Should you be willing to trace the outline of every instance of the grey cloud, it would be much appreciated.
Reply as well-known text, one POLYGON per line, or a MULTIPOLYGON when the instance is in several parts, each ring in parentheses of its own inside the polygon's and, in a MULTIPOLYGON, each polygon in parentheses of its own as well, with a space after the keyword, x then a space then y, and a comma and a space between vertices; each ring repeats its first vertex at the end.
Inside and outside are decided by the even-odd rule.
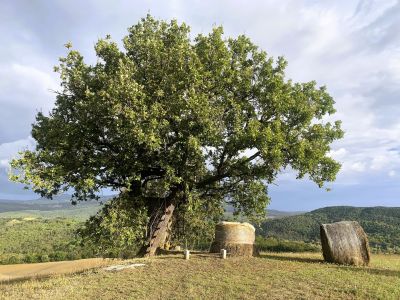
POLYGON ((11 200, 16 199, 25 199, 29 200, 39 198, 37 194, 36 196, 33 192, 24 189, 24 185, 22 184, 10 184, 9 180, 8 179, 8 175, 0 169, 0 199, 7 199, 11 200))
POLYGON ((382 206, 382 205, 398 207, 400 203, 398 197, 400 193, 400 188, 396 179, 387 180, 382 182, 377 180, 373 177, 366 177, 365 180, 369 184, 343 185, 335 184, 331 185, 332 189, 329 193, 322 189, 320 189, 314 184, 305 180, 300 180, 287 182, 287 181, 278 182, 279 186, 271 186, 270 191, 272 201, 270 206, 275 209, 284 210, 312 210, 320 207, 341 205, 368 206, 382 206))
POLYGON ((366 26, 361 29, 360 31, 368 41, 370 45, 377 49, 381 49, 389 45, 393 45, 394 44, 398 46, 400 43, 399 39, 400 35, 400 3, 399 1, 392 6, 388 8, 378 17, 372 22, 366 26))
POLYGON ((4 67, 0 71, 0 102, 1 106, 0 115, 0 144, 6 142, 10 142, 27 137, 30 130, 30 124, 34 121, 36 113, 39 111, 48 112, 54 104, 54 96, 50 89, 52 88, 56 89, 57 84, 55 80, 45 72, 33 67, 16 64, 9 65, 5 62, 0 62, 0 66, 4 67))
POLYGON ((0 111, 0 144, 13 141, 20 139, 29 135, 31 129, 30 125, 34 120, 34 116, 32 110, 28 108, 24 107, 20 105, 7 105, 3 104, 0 111))
POLYGON ((400 122, 399 115, 400 117, 400 87, 397 83, 393 83, 382 81, 381 86, 376 88, 368 93, 367 95, 373 98, 374 100, 372 107, 376 113, 376 125, 380 127, 386 127, 400 122))

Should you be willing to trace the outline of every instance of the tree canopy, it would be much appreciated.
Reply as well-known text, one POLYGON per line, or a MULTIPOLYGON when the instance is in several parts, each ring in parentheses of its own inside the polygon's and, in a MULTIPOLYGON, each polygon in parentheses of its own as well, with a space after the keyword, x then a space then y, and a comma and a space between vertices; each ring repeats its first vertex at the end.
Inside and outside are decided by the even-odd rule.
POLYGON ((74 190, 73 200, 93 199, 104 188, 127 191, 134 202, 144 206, 168 200, 189 207, 223 207, 224 203, 229 203, 239 212, 249 216, 262 216, 269 201, 266 187, 275 181, 279 173, 286 168, 296 171, 298 178, 308 177, 320 187, 334 179, 341 166, 329 156, 330 144, 343 136, 339 121, 332 123, 325 121, 325 117, 334 113, 334 101, 325 88, 316 86, 316 82, 295 83, 285 78, 285 58, 273 59, 243 35, 233 38, 224 38, 222 27, 216 27, 207 35, 200 34, 193 38, 187 25, 174 20, 169 22, 155 19, 149 15, 130 28, 121 48, 108 36, 95 44, 97 59, 96 64, 86 64, 82 55, 68 44, 68 53, 54 70, 60 74, 61 83, 53 110, 48 114, 38 113, 31 133, 37 143, 36 150, 23 152, 19 158, 12 161, 12 166, 16 171, 10 178, 28 185, 37 193, 48 198, 63 191, 74 190))

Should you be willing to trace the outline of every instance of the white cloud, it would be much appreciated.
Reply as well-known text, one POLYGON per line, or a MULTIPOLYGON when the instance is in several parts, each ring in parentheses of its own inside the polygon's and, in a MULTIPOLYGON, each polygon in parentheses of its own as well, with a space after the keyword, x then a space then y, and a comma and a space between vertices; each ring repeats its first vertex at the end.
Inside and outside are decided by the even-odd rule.
POLYGON ((372 160, 370 167, 371 170, 377 170, 377 171, 381 170, 387 166, 391 161, 390 157, 382 155, 377 155, 379 156, 375 156, 372 160))
POLYGON ((337 160, 342 160, 348 152, 345 148, 340 148, 336 150, 331 150, 328 155, 329 156, 337 160))
POLYGON ((35 141, 30 135, 28 138, 14 141, 13 142, 0 144, 0 168, 4 168, 5 169, 9 167, 9 160, 17 156, 19 151, 27 150, 27 149, 31 150, 34 149, 35 145, 35 141))
POLYGON ((22 138, 28 135, 32 124, 38 111, 48 113, 54 105, 55 95, 51 90, 58 90, 56 76, 51 69, 45 66, 40 67, 28 64, 23 64, 19 62, 0 62, 0 143, 9 142, 22 138))
POLYGON ((350 170, 358 172, 363 172, 366 168, 366 163, 362 162, 355 162, 350 165, 350 170))
POLYGON ((1 159, 0 162, 0 168, 8 168, 9 166, 9 160, 7 159, 1 159))
POLYGON ((39 88, 43 89, 43 90, 57 87, 57 85, 52 76, 49 75, 52 74, 48 71, 46 72, 32 66, 22 65, 17 63, 13 63, 11 66, 11 70, 17 75, 30 80, 33 83, 39 84, 39 88))
POLYGON ((35 66, 25 65, 15 62, 10 64, 2 64, 0 71, 0 104, 5 105, 8 103, 36 109, 41 109, 48 110, 53 106, 54 100, 54 95, 51 90, 57 90, 58 86, 57 81, 50 70, 41 70, 35 66))

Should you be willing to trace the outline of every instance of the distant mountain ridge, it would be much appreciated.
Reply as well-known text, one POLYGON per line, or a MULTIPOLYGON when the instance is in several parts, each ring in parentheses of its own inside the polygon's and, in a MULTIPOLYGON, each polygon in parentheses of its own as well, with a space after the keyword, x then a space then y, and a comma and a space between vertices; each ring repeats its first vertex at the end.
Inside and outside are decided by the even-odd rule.
POLYGON ((268 209, 266 210, 267 214, 267 218, 270 219, 280 218, 289 216, 293 216, 303 214, 307 212, 303 211, 281 211, 272 209, 268 209))
POLYGON ((269 219, 262 223, 257 233, 265 237, 274 237, 282 239, 312 242, 319 242, 319 224, 336 222, 346 220, 351 220, 358 221, 368 235, 371 247, 384 250, 400 249, 400 207, 363 207, 341 206, 334 206, 317 209, 307 213, 275 219, 269 219))
POLYGON ((70 209, 86 207, 91 206, 98 206, 100 202, 106 202, 110 197, 104 197, 99 200, 101 201, 86 201, 80 202, 76 205, 72 205, 68 197, 58 197, 52 200, 48 199, 26 200, 0 200, 0 213, 5 212, 11 211, 32 210, 46 211, 64 209, 70 209))
POLYGON ((112 196, 105 197, 101 197, 99 201, 85 201, 79 202, 73 206, 70 200, 70 196, 59 196, 52 200, 48 199, 26 200, 0 200, 0 218, 22 218, 26 217, 43 218, 55 218, 59 217, 76 219, 81 221, 86 220, 89 216, 93 215, 101 208, 102 204, 112 198, 112 196))
MULTIPOLYGON (((297 215, 305 213, 305 211, 293 211, 295 212, 289 211, 283 211, 266 208, 266 217, 269 219, 281 218, 286 216, 290 216, 297 215)), ((231 218, 235 209, 232 205, 228 204, 227 203, 224 207, 225 211, 225 217, 231 218)), ((239 221, 247 221, 246 217, 241 217, 240 219, 239 217, 239 221)))
MULTIPOLYGON (((101 203, 105 203, 114 196, 101 197, 99 201, 87 201, 79 202, 75 205, 71 205, 70 196, 68 195, 56 196, 53 200, 43 198, 34 200, 4 200, 0 199, 0 217, 27 217, 31 216, 36 217, 53 218, 58 216, 61 217, 72 217, 76 214, 81 219, 85 219, 94 214, 100 209, 101 203)), ((300 214, 305 212, 290 212, 267 209, 267 218, 275 219, 287 216, 291 216, 300 214)), ((229 215, 233 212, 233 208, 226 206, 227 215, 229 215)))

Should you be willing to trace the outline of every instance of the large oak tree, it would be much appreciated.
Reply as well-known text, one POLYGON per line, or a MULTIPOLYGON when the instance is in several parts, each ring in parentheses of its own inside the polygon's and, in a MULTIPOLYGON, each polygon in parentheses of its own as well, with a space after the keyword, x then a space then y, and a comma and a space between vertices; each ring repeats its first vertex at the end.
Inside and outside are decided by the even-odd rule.
POLYGON ((296 171, 299 178, 307 176, 321 187, 327 182, 334 180, 340 165, 329 157, 330 144, 343 135, 339 122, 329 123, 325 117, 334 113, 334 101, 324 87, 317 87, 315 82, 297 83, 285 79, 286 62, 281 56, 275 61, 243 35, 233 38, 224 38, 222 26, 215 28, 207 35, 190 36, 190 29, 187 25, 156 20, 150 15, 131 27, 123 42, 123 50, 108 37, 97 42, 95 48, 98 59, 96 65, 86 64, 81 54, 67 45, 68 53, 55 70, 60 73, 61 85, 56 94, 55 108, 47 115, 38 112, 31 134, 37 142, 36 151, 24 151, 12 164, 16 171, 11 179, 30 185, 34 192, 48 198, 63 191, 74 190, 73 201, 94 198, 104 187, 122 191, 140 209, 145 208, 149 215, 146 255, 154 255, 156 248, 165 241, 167 228, 176 207, 194 205, 205 210, 212 207, 223 207, 227 202, 244 215, 262 215, 269 200, 266 187, 274 181, 279 173, 286 168, 296 171))

